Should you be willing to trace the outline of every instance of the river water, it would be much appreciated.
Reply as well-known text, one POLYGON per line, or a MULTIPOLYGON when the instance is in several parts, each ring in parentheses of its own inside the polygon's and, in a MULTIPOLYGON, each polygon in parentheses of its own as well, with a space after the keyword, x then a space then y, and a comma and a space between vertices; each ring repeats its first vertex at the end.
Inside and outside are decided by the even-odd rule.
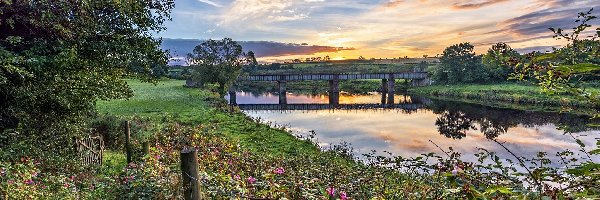
MULTIPOLYGON (((324 147, 345 142, 350 143, 357 155, 374 151, 381 155, 386 151, 396 156, 414 157, 424 153, 433 152, 440 155, 444 154, 440 148, 446 151, 450 148, 462 154, 464 159, 475 160, 474 154, 481 148, 496 152, 502 158, 515 159, 507 150, 491 139, 498 141, 518 156, 533 157, 539 152, 547 152, 551 160, 558 160, 554 153, 569 150, 578 153, 582 148, 576 143, 576 138, 582 141, 587 152, 595 147, 596 139, 600 137, 600 129, 587 126, 591 122, 588 116, 558 113, 525 111, 493 107, 450 101, 445 101, 401 95, 395 95, 395 106, 382 106, 379 92, 362 95, 341 94, 339 106, 328 105, 328 95, 287 94, 287 105, 278 105, 278 95, 274 93, 258 93, 236 92, 237 103, 247 115, 287 127, 297 134, 306 135, 314 131, 319 144, 324 147)), ((592 156, 594 160, 600 159, 592 156)))

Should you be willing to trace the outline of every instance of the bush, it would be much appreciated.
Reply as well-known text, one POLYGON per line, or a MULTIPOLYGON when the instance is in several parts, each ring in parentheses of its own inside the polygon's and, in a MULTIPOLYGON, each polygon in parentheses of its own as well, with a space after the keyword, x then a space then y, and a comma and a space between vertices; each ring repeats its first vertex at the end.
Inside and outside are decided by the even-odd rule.
POLYGON ((114 150, 119 150, 123 149, 125 141, 123 129, 123 120, 115 116, 106 114, 108 115, 102 115, 95 118, 91 121, 90 125, 93 130, 93 132, 99 135, 103 138, 105 146, 109 149, 114 150))

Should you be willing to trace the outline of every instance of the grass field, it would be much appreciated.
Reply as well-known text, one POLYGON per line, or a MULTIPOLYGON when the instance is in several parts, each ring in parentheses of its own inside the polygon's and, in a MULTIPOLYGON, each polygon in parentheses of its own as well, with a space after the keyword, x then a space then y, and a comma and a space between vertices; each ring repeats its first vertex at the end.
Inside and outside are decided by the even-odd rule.
MULTIPOLYGON (((548 95, 542 92, 539 86, 516 83, 500 83, 498 84, 477 84, 455 85, 436 85, 424 87, 414 87, 409 89, 409 92, 413 94, 436 97, 450 98, 454 100, 466 100, 478 102, 486 104, 491 103, 507 103, 517 105, 523 105, 528 104, 543 108, 542 106, 556 106, 554 107, 566 106, 581 108, 593 106, 584 100, 581 100, 574 96, 560 95, 548 95)), ((599 88, 590 88, 589 91, 600 92, 599 88)))
POLYGON ((134 96, 126 100, 98 101, 97 106, 98 112, 102 114, 108 114, 126 117, 132 116, 136 116, 146 117, 158 120, 164 116, 173 116, 176 120, 181 122, 195 125, 200 124, 207 127, 214 127, 214 131, 225 137, 238 142, 243 146, 252 151, 259 152, 265 152, 273 154, 291 154, 314 153, 318 151, 315 147, 306 142, 297 139, 288 133, 282 130, 274 129, 264 124, 257 123, 240 112, 228 112, 211 106, 211 101, 218 99, 217 95, 206 90, 202 90, 190 88, 183 88, 184 81, 176 80, 164 80, 155 85, 148 83, 143 83, 129 79, 128 84, 134 91, 134 96))

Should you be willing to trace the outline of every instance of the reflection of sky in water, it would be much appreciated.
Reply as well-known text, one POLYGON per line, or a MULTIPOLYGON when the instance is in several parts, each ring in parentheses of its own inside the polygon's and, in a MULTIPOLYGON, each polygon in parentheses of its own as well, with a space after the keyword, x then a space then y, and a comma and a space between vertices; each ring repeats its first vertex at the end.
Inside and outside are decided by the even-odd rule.
MULTIPOLYGON (((301 111, 246 111, 247 115, 287 126, 301 133, 305 133, 311 130, 316 131, 319 142, 327 144, 337 144, 344 141, 351 143, 353 148, 360 153, 367 153, 372 150, 383 151, 388 151, 397 155, 414 157, 424 153, 433 152, 443 154, 430 140, 446 150, 450 146, 467 158, 474 159, 473 153, 482 148, 499 153, 500 157, 514 159, 509 153, 496 143, 485 138, 483 134, 476 130, 467 131, 467 136, 459 140, 451 139, 439 134, 435 122, 438 116, 429 110, 421 109, 416 112, 409 114, 394 110, 371 109, 369 110, 339 110, 301 111)), ((533 157, 537 152, 546 151, 551 157, 557 152, 567 150, 578 151, 579 147, 569 134, 565 134, 552 124, 538 126, 526 127, 519 125, 508 129, 507 133, 502 134, 496 139, 501 142, 506 142, 505 146, 520 156, 533 157)), ((278 95, 269 95, 257 97, 250 95, 238 93, 237 98, 238 104, 269 103, 278 103, 278 95)), ((288 103, 328 103, 327 96, 313 96, 288 94, 288 103)), ((340 103, 377 103, 379 99, 376 95, 355 97, 345 96, 340 97, 340 103)), ((573 134, 581 136, 581 140, 589 147, 595 146, 595 138, 600 137, 600 131, 590 131, 573 134)), ((401 101, 402 96, 396 96, 396 102, 401 101)), ((593 159, 600 159, 598 156, 593 159)))

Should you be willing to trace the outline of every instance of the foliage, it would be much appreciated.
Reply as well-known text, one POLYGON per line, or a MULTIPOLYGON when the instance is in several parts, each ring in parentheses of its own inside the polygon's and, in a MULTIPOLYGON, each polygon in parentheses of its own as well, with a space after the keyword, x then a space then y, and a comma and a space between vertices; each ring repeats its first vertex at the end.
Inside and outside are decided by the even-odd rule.
POLYGON ((597 76, 600 72, 600 64, 597 63, 600 56, 600 42, 597 40, 600 34, 600 28, 591 36, 584 39, 580 39, 580 34, 583 34, 587 28, 591 27, 588 22, 597 18, 591 15, 592 10, 579 13, 577 20, 580 24, 572 29, 573 33, 567 33, 560 29, 550 28, 555 34, 555 38, 568 40, 569 44, 552 52, 543 54, 535 53, 528 54, 526 58, 519 58, 504 54, 498 54, 497 59, 514 69, 515 73, 512 74, 511 78, 522 80, 530 77, 538 81, 539 86, 548 94, 568 94, 576 96, 581 99, 590 102, 596 109, 600 108, 600 94, 596 91, 584 89, 579 81, 582 76, 591 75, 597 76))
POLYGON ((474 52, 474 46, 469 43, 460 43, 446 48, 443 53, 442 57, 440 59, 441 65, 436 69, 432 75, 433 80, 439 83, 450 83, 448 84, 465 83, 484 82, 488 81, 488 77, 487 72, 484 67, 481 60, 481 56, 476 55, 474 52))
POLYGON ((510 67, 499 61, 495 58, 499 55, 496 54, 509 55, 515 57, 520 57, 520 54, 511 48, 508 44, 502 42, 492 45, 485 55, 483 55, 482 61, 489 75, 490 80, 499 82, 507 80, 511 71, 510 67))
POLYGON ((0 100, 0 134, 14 134, 20 136, 14 140, 0 141, 0 147, 12 141, 24 141, 21 137, 36 137, 31 142, 44 142, 39 146, 59 152, 73 145, 68 145, 76 133, 86 133, 85 119, 94 111, 94 104, 99 99, 110 99, 128 97, 132 94, 122 78, 128 75, 151 81, 151 66, 158 64, 165 64, 166 54, 158 48, 160 41, 154 39, 152 33, 163 30, 163 22, 169 18, 169 13, 173 6, 173 0, 149 1, 41 1, 9 0, 0 2, 0 100))
POLYGON ((110 148, 114 150, 119 149, 123 149, 124 145, 124 138, 122 122, 124 122, 121 119, 113 115, 108 115, 104 114, 106 115, 101 115, 96 117, 91 120, 90 125, 92 129, 92 132, 101 136, 104 142, 105 146, 110 148))
MULTIPOLYGON (((590 21, 598 18, 591 14, 594 9, 591 9, 587 12, 580 12, 576 21, 579 25, 573 28, 571 33, 567 33, 563 29, 549 28, 555 33, 555 38, 568 40, 569 44, 552 52, 543 54, 538 54, 534 53, 528 54, 526 59, 511 57, 513 56, 501 54, 496 58, 512 67, 515 71, 511 78, 522 80, 530 77, 538 81, 539 86, 548 94, 553 95, 568 94, 576 96, 591 103, 597 111, 595 117, 600 117, 600 96, 598 92, 588 90, 581 85, 579 81, 583 75, 599 75, 600 71, 600 64, 597 62, 600 57, 600 43, 598 39, 600 35, 600 27, 590 36, 583 39, 579 38, 586 33, 586 29, 590 27, 590 21)), ((593 160, 589 159, 579 164, 569 168, 566 173, 576 176, 584 176, 588 179, 595 181, 592 185, 584 185, 579 187, 586 188, 581 194, 588 195, 598 196, 597 190, 600 177, 600 164, 593 160), (586 189, 588 187, 593 188, 591 193, 586 189)), ((587 154, 598 154, 597 149, 587 154)), ((583 143, 578 142, 583 149, 583 143)), ((597 143, 600 145, 600 139, 597 143)))
POLYGON ((193 53, 188 56, 197 64, 192 67, 193 71, 192 80, 201 85, 208 83, 215 83, 219 85, 219 93, 224 96, 226 89, 226 87, 233 83, 240 73, 243 65, 249 61, 252 62, 256 62, 256 60, 253 56, 253 52, 249 58, 242 50, 241 45, 229 38, 225 38, 219 41, 210 39, 203 42, 194 48, 193 53))

